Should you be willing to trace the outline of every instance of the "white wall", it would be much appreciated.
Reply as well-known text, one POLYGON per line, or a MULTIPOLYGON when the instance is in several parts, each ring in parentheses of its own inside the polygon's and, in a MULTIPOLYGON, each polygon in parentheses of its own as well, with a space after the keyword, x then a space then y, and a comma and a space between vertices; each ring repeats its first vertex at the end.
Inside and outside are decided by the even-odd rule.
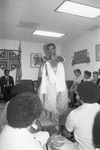
MULTIPOLYGON (((45 43, 41 43, 27 42, 22 42, 21 47, 22 54, 21 58, 22 57, 21 61, 22 67, 22 79, 27 79, 36 80, 38 76, 38 68, 31 68, 30 65, 30 57, 31 53, 42 53, 42 55, 44 55, 43 51, 43 47, 45 43)), ((19 45, 19 41, 4 40, 0 39, 0 49, 6 48, 4 49, 18 50, 19 45)), ((56 45, 57 53, 57 54, 61 54, 61 47, 60 45, 56 45)), ((11 75, 14 77, 15 80, 16 70, 13 71, 11 71, 10 74, 11 75)), ((3 72, 0 68, 0 78, 3 74, 3 72)))
POLYGON ((100 29, 98 30, 96 30, 85 35, 80 37, 80 38, 74 40, 69 42, 67 45, 65 43, 62 47, 62 54, 66 59, 64 66, 65 64, 66 78, 67 79, 73 79, 74 76, 73 71, 74 69, 79 68, 82 72, 83 75, 84 70, 88 70, 92 72, 98 70, 99 67, 100 69, 100 62, 96 62, 95 55, 95 46, 96 44, 100 44, 100 29), (74 56, 74 52, 76 51, 85 50, 83 49, 88 49, 89 54, 90 58, 90 63, 88 64, 80 64, 72 66, 71 64, 72 60, 72 56, 74 56))
MULTIPOLYGON (((99 69, 97 68, 100 68, 100 62, 96 62, 95 57, 95 46, 96 44, 100 44, 100 29, 89 33, 74 40, 73 40, 66 44, 66 43, 61 46, 60 45, 56 45, 57 49, 57 54, 62 54, 65 58, 66 59, 64 65, 65 66, 66 80, 69 79, 73 79, 74 76, 73 71, 73 70, 77 68, 81 69, 81 70, 83 74, 84 70, 89 70, 92 72, 99 69), (84 49, 88 49, 89 55, 91 60, 89 64, 80 64, 72 66, 71 63, 72 59, 72 55, 73 57, 75 51, 79 51, 84 49)), ((30 54, 35 52, 38 53, 42 53, 43 55, 43 45, 46 43, 42 43, 26 42, 22 42, 22 47, 21 45, 22 53, 22 79, 29 79, 33 80, 37 79, 38 72, 38 68, 31 68, 30 65, 30 54)), ((4 48, 9 49, 13 49, 17 50, 19 46, 19 41, 4 40, 0 39, 0 49, 4 48)), ((16 74, 15 70, 9 73, 15 78, 15 74, 16 74)), ((1 69, 0 71, 0 76, 4 75, 3 74, 3 72, 1 69)))

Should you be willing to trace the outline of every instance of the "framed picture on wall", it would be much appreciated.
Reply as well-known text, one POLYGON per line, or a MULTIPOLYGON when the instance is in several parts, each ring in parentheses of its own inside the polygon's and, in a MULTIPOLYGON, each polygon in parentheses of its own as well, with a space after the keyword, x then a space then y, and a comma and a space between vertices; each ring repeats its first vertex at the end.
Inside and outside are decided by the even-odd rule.
POLYGON ((30 58, 30 67, 32 67, 36 68, 40 67, 40 60, 42 56, 42 54, 40 53, 31 53, 30 58))
POLYGON ((100 44, 99 44, 95 45, 96 58, 96 61, 100 61, 100 44))

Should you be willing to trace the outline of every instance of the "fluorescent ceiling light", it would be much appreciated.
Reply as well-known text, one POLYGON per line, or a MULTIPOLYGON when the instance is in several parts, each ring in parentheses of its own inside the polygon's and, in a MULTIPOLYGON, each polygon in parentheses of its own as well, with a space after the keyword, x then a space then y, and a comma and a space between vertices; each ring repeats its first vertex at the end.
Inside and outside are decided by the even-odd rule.
POLYGON ((61 37, 65 35, 65 34, 53 32, 45 31, 39 30, 34 31, 32 34, 37 35, 44 36, 57 37, 61 37))
POLYGON ((93 7, 89 6, 74 2, 70 1, 65 1, 62 5, 57 8, 56 11, 64 13, 67 13, 80 16, 90 18, 95 18, 99 16, 100 16, 100 9, 98 8, 93 7))

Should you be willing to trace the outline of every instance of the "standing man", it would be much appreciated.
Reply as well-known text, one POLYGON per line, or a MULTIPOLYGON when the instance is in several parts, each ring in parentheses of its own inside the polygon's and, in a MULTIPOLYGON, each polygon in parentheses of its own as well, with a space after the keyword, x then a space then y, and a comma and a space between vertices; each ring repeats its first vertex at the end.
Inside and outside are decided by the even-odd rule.
POLYGON ((9 75, 9 70, 6 69, 4 72, 4 77, 3 75, 0 79, 1 93, 3 96, 3 100, 6 102, 10 100, 11 96, 12 89, 14 85, 14 81, 12 76, 9 75))
POLYGON ((49 58, 43 66, 42 71, 42 78, 40 88, 39 94, 42 101, 43 106, 45 111, 49 113, 47 114, 51 114, 51 120, 54 121, 56 117, 54 116, 60 116, 58 115, 65 111, 68 105, 67 91, 65 81, 65 74, 64 67, 62 61, 63 60, 59 60, 61 56, 57 57, 56 52, 56 48, 55 44, 51 43, 49 43, 45 52, 45 53, 48 58, 49 55, 49 58))

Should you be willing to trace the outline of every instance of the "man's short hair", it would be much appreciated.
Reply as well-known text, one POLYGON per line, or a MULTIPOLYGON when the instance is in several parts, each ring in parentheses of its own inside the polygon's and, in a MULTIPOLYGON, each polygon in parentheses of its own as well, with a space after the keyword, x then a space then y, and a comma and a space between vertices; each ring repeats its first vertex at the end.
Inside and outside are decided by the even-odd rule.
POLYGON ((48 45, 47 43, 47 48, 48 50, 49 46, 53 46, 55 50, 56 48, 56 47, 54 43, 49 43, 48 45))
POLYGON ((100 148, 100 110, 96 115, 94 120, 93 129, 93 141, 95 148, 100 148))
POLYGON ((10 72, 9 71, 7 68, 5 71, 4 69, 4 75, 6 72, 10 72))
POLYGON ((87 70, 83 72, 85 73, 83 74, 89 75, 87 76, 91 77, 91 72, 87 70))
POLYGON ((24 128, 30 126, 34 120, 38 118, 40 116, 42 109, 42 105, 40 100, 38 96, 33 93, 29 92, 25 93, 24 93, 16 96, 12 98, 12 99, 9 103, 7 109, 7 119, 8 123, 11 127, 18 128, 24 128))
POLYGON ((96 71, 94 71, 93 74, 97 74, 98 76, 98 72, 96 71))
POLYGON ((74 73, 76 72, 81 74, 81 70, 80 69, 76 69, 75 68, 74 73))

